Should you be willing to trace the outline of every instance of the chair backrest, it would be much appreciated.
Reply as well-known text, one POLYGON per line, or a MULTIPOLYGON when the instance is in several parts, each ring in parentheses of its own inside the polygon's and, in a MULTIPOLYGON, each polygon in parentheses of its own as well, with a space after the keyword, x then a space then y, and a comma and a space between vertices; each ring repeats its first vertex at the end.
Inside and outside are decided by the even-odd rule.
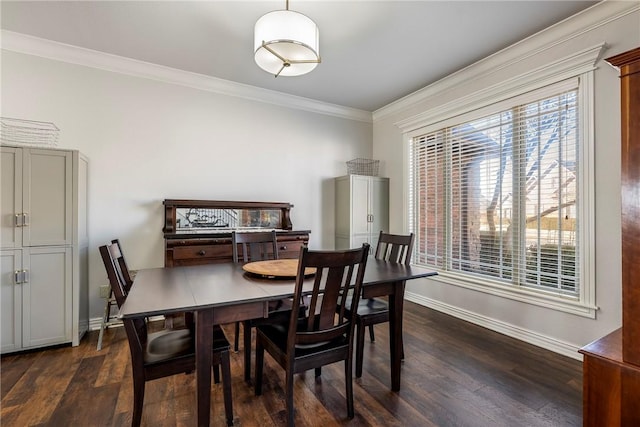
POLYGON ((398 263, 408 265, 410 265, 414 241, 414 234, 412 233, 408 235, 401 235, 385 233, 381 231, 379 237, 375 254, 375 258, 388 261, 394 263, 398 263))
POLYGON ((117 257, 116 258, 120 268, 122 276, 126 285, 127 291, 128 292, 133 284, 133 280, 122 250, 122 246, 120 244, 119 239, 115 239, 110 242, 117 247, 117 252, 114 248, 114 253, 116 252, 117 257))
POLYGON ((118 307, 121 307, 127 296, 130 288, 126 283, 118 260, 121 255, 118 244, 112 244, 100 246, 99 249, 107 274, 110 283, 111 289, 116 299, 118 307))
POLYGON ((271 259, 278 259, 278 253, 276 235, 276 230, 268 232, 232 232, 232 241, 233 259, 234 263, 246 263, 252 261, 259 261, 271 259), (238 249, 240 245, 242 252, 242 256, 240 256, 238 249))
MULTIPOLYGON (((116 302, 119 308, 123 305, 130 289, 126 282, 124 271, 122 267, 124 260, 121 252, 119 243, 116 238, 111 244, 100 246, 99 249, 116 302)), ((123 322, 129 343, 132 361, 135 370, 143 369, 144 360, 143 347, 147 337, 147 329, 145 320, 141 318, 139 319, 123 319, 123 322)))
POLYGON ((369 251, 369 245, 365 243, 362 248, 339 251, 311 251, 306 246, 302 248, 299 257, 298 270, 287 344, 289 351, 293 351, 295 346, 311 346, 337 339, 344 339, 351 343, 355 325, 348 313, 356 313, 369 251), (304 292, 305 268, 316 268, 306 318, 300 319, 298 314, 302 297, 304 292), (351 306, 345 308, 349 298, 351 306), (354 297, 349 296, 352 288, 354 297))

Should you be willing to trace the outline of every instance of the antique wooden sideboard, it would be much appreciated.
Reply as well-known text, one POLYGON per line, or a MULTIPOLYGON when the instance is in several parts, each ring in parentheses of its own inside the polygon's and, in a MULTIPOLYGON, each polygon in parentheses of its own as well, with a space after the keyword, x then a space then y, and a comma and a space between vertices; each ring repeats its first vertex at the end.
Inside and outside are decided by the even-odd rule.
POLYGON ((279 203, 244 201, 186 200, 168 199, 163 201, 165 214, 163 231, 165 243, 165 267, 232 262, 232 231, 251 232, 276 230, 278 245, 278 254, 280 258, 297 258, 301 247, 308 244, 310 230, 293 230, 289 212, 294 205, 287 203, 279 203))

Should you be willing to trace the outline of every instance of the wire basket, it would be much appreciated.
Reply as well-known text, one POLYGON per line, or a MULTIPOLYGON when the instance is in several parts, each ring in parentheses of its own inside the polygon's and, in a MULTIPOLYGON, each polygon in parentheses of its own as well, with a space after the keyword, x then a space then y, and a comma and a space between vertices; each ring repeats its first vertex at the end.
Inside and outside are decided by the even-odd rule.
POLYGON ((45 146, 56 146, 58 142, 59 129, 53 123, 19 119, 12 118, 0 117, 0 141, 4 143, 13 144, 27 144, 45 146))
POLYGON ((379 160, 367 159, 361 158, 357 158, 346 162, 347 166, 348 174, 362 175, 373 176, 378 176, 379 166, 379 160))

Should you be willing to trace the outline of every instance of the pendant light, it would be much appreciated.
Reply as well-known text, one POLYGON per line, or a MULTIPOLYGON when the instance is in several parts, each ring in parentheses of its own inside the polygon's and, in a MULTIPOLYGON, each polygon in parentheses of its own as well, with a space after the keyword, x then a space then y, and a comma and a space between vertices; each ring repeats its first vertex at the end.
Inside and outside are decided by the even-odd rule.
POLYGON ((319 31, 317 25, 307 16, 297 12, 289 10, 289 2, 286 0, 286 9, 269 12, 261 17, 255 24, 254 37, 255 61, 259 67, 275 76, 297 76, 305 74, 313 70, 321 60, 319 54, 319 31))

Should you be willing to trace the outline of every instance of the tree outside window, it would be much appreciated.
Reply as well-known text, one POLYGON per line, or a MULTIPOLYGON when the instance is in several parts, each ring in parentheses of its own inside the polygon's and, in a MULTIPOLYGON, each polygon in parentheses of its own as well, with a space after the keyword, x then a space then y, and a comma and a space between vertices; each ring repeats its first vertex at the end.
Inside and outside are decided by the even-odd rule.
POLYGON ((571 90, 474 120, 412 138, 410 151, 411 177, 412 230, 417 236, 414 262, 448 271, 457 272, 479 278, 487 277, 512 285, 576 296, 579 291, 577 228, 580 223, 576 206, 578 198, 578 90, 571 90))

